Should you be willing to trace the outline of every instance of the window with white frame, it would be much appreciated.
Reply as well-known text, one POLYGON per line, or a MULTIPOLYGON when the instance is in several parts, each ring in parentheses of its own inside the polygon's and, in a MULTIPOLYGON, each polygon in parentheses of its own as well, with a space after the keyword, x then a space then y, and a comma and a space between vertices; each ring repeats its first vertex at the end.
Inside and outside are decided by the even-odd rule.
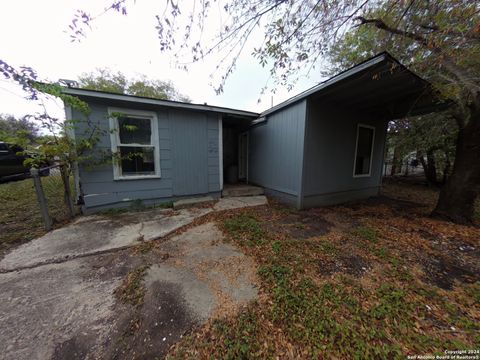
POLYGON ((156 115, 152 112, 146 112, 134 110, 114 109, 109 109, 111 125, 111 132, 112 152, 116 154, 114 164, 114 179, 134 179, 160 176, 158 124, 156 115))
POLYGON ((359 124, 357 127, 357 132, 355 153, 354 170, 354 177, 363 177, 370 176, 371 174, 373 151, 375 132, 375 128, 367 125, 359 124))

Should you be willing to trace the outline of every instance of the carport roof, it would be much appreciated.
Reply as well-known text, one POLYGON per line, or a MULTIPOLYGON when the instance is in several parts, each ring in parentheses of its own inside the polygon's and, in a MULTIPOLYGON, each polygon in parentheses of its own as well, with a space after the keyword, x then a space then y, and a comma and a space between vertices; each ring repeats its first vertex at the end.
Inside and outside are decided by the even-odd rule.
POLYGON ((261 113, 262 117, 268 115, 288 106, 308 98, 324 102, 365 112, 381 114, 393 119, 405 116, 419 115, 445 109, 449 104, 441 101, 430 83, 420 77, 408 69, 387 52, 383 52, 293 97, 288 100, 261 113))

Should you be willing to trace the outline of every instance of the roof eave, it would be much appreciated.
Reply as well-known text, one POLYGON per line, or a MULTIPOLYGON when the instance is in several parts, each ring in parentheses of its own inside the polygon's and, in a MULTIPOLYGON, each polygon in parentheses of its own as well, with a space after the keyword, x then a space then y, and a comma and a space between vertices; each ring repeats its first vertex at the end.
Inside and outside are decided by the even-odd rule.
POLYGON ((161 106, 179 109, 183 109, 201 111, 207 111, 231 115, 242 116, 247 117, 256 118, 260 115, 258 113, 241 110, 208 105, 187 103, 168 100, 164 100, 121 94, 116 94, 93 90, 70 88, 61 88, 63 93, 74 96, 79 96, 88 97, 105 100, 123 101, 133 103, 161 106))
POLYGON ((344 79, 366 69, 375 65, 385 60, 393 58, 387 52, 383 52, 370 59, 334 76, 331 78, 307 90, 277 105, 265 111, 260 114, 261 117, 268 115, 294 103, 301 101, 313 94, 344 79))

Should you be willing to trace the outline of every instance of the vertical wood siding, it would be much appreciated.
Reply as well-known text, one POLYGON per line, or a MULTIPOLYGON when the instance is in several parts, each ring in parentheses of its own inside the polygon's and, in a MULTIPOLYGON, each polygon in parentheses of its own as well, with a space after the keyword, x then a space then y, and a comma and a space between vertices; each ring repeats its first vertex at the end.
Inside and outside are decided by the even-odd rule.
POLYGON ((281 110, 267 117, 267 121, 251 128, 249 142, 249 181, 276 191, 292 195, 299 195, 301 187, 303 155, 306 108, 306 101, 302 101, 281 110))
POLYGON ((349 111, 340 107, 310 100, 306 130, 304 181, 304 197, 345 192, 346 199, 354 192, 381 186, 381 173, 387 121, 376 116, 349 111), (375 127, 375 134, 371 177, 353 178, 353 172, 357 127, 358 122, 375 127))

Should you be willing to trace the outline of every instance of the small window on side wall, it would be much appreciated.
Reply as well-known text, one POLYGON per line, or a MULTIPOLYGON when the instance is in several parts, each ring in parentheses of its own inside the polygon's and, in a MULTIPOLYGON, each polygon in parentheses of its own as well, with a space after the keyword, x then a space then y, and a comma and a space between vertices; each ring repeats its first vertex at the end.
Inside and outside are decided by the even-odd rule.
POLYGON ((355 153, 354 171, 353 176, 356 177, 366 177, 371 175, 372 159, 373 155, 373 151, 375 132, 375 128, 371 126, 359 124, 357 128, 356 144, 355 153))
POLYGON ((123 179, 136 179, 154 177, 160 177, 159 150, 159 143, 157 117, 154 113, 133 110, 109 109, 111 120, 110 126, 113 131, 111 132, 112 152, 116 154, 117 158, 114 162, 114 179, 118 180, 123 179))

